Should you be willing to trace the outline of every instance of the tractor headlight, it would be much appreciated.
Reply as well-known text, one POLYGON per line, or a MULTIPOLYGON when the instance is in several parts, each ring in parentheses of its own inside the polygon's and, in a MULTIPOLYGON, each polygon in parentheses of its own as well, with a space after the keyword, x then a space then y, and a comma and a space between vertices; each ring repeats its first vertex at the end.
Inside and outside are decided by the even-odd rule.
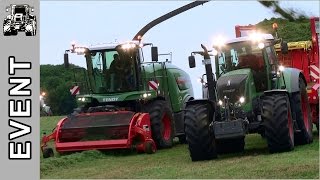
POLYGON ((280 65, 279 67, 279 71, 282 72, 284 71, 284 66, 280 65))
POLYGON ((85 102, 85 101, 89 99, 84 97, 79 97, 78 100, 79 101, 85 102))
POLYGON ((81 55, 85 53, 85 48, 81 47, 77 47, 76 49, 75 47, 75 52, 79 55, 81 55))
POLYGON ((148 97, 147 93, 144 93, 143 96, 143 98, 147 98, 148 97))
POLYGON ((128 43, 121 45, 121 48, 125 50, 126 50, 136 47, 136 45, 132 43, 128 43))
POLYGON ((150 97, 151 95, 151 93, 145 93, 141 96, 144 98, 150 97))
POLYGON ((245 101, 245 99, 242 95, 239 99, 239 101, 242 105, 245 101))
POLYGON ((264 43, 260 42, 258 45, 259 49, 263 49, 265 47, 264 43))
POLYGON ((218 55, 218 51, 214 48, 213 47, 212 53, 214 56, 218 55))
POLYGON ((223 101, 221 100, 219 100, 218 103, 219 106, 222 106, 223 105, 223 101))

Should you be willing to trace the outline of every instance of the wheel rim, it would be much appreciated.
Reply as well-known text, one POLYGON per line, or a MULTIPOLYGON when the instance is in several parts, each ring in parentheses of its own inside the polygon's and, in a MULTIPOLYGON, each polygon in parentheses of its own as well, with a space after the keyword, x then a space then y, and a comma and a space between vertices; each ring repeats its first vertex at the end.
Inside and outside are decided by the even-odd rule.
POLYGON ((293 127, 293 123, 291 115, 290 108, 288 110, 288 123, 289 135, 292 142, 293 142, 294 136, 293 127))
POLYGON ((162 119, 163 127, 162 131, 162 135, 165 140, 169 140, 171 136, 171 123, 170 119, 167 114, 165 114, 162 119))
POLYGON ((307 131, 309 131, 310 126, 309 121, 307 109, 306 95, 303 93, 301 93, 301 106, 303 117, 304 125, 307 131))

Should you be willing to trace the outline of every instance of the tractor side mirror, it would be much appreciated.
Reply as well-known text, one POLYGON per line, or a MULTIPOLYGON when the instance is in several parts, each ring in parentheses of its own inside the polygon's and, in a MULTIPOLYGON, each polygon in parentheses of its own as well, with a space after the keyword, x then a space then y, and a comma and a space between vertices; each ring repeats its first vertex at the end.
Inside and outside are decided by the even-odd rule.
POLYGON ((151 51, 152 61, 157 62, 158 60, 158 48, 156 47, 151 47, 151 51))
POLYGON ((281 53, 284 54, 288 54, 288 45, 286 41, 282 41, 281 44, 281 53))
POLYGON ((192 68, 196 67, 195 56, 192 55, 188 57, 189 63, 189 67, 192 68))
POLYGON ((69 68, 69 60, 68 53, 65 53, 64 56, 64 64, 65 68, 69 68))

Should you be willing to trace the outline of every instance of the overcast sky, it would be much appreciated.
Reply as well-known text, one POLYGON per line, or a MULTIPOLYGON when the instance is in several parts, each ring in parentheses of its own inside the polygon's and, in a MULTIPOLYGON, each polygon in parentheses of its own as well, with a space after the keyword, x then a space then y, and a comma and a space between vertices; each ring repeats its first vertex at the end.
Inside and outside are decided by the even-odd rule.
MULTIPOLYGON (((40 64, 63 64, 63 52, 70 47, 70 43, 74 40, 78 43, 85 45, 123 41, 131 40, 136 33, 145 25, 154 19, 172 10, 189 3, 189 1, 167 1, 163 2, 155 1, 98 1, 94 2, 84 1, 55 1, 51 2, 41 1, 40 22, 41 39, 40 64)), ((173 64, 177 65, 188 72, 191 77, 196 97, 201 98, 201 87, 197 80, 204 72, 204 68, 201 64, 201 58, 197 57, 198 62, 196 69, 189 69, 187 59, 191 51, 200 50, 200 44, 212 45, 212 39, 218 35, 222 35, 227 38, 234 38, 235 34, 234 29, 235 25, 242 25, 255 24, 267 18, 268 19, 275 16, 272 11, 264 7, 255 1, 212 1, 201 6, 196 7, 162 23, 150 30, 144 37, 144 42, 151 42, 159 48, 159 53, 173 52, 173 64)), ((319 1, 281 1, 281 5, 285 7, 291 7, 304 12, 308 15, 313 16, 319 16, 319 1)), ((85 65, 84 59, 70 55, 70 62, 81 66, 85 65)))

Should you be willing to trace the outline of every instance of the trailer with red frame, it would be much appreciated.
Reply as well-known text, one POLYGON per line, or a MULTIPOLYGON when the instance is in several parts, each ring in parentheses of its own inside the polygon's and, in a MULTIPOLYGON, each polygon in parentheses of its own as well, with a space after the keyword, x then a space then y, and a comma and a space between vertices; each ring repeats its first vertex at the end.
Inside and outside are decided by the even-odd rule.
MULTIPOLYGON (((319 94, 320 83, 319 52, 320 44, 319 33, 320 30, 319 25, 319 17, 311 17, 310 22, 311 36, 312 34, 311 40, 302 41, 294 42, 288 42, 288 54, 281 54, 280 44, 274 45, 277 52, 278 58, 281 64, 287 67, 291 67, 296 68, 301 70, 306 78, 308 98, 311 110, 311 114, 313 122, 317 127, 319 131, 319 94)), ((253 25, 243 26, 235 25, 235 31, 236 37, 246 36, 252 32, 259 30, 253 25)), ((277 29, 277 24, 274 24, 272 28, 277 29)))

